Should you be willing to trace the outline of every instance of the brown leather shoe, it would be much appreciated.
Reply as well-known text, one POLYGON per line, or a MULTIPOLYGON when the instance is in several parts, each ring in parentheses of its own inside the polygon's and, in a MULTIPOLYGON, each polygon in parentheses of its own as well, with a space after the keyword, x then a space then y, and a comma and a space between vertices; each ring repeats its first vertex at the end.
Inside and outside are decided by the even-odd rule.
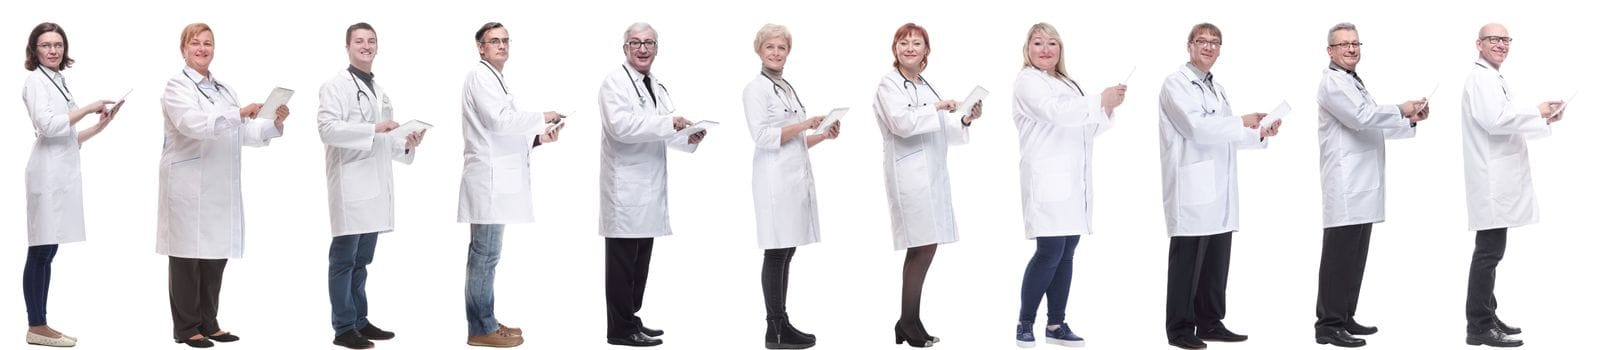
POLYGON ((468 337, 467 344, 473 346, 477 346, 507 348, 521 345, 524 339, 519 335, 511 334, 506 327, 503 327, 493 332, 483 335, 468 337))

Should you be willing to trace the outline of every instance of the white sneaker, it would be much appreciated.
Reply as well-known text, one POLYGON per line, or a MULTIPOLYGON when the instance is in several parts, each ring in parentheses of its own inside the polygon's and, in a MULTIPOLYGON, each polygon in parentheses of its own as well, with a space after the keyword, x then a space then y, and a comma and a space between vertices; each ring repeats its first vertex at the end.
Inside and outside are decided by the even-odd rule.
POLYGON ((56 347, 72 347, 76 345, 76 338, 65 336, 64 334, 57 338, 52 338, 31 332, 26 333, 26 342, 29 344, 56 347))

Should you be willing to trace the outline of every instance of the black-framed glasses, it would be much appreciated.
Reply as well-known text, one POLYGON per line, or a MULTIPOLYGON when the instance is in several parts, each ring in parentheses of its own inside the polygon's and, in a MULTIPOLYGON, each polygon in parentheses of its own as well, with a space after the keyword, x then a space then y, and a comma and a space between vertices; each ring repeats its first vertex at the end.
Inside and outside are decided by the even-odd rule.
POLYGON ((511 45, 511 38, 490 38, 490 39, 479 42, 483 44, 494 45, 511 45))
POLYGON ((1512 43, 1513 39, 1511 37, 1499 36, 1485 36, 1480 38, 1480 41, 1485 41, 1491 44, 1497 45, 1500 44, 1504 44, 1508 45, 1512 43))
POLYGON ((1222 44, 1221 40, 1204 40, 1198 39, 1190 42, 1192 43, 1190 44, 1201 47, 1206 47, 1219 48, 1222 44))
POLYGON ((657 41, 653 40, 630 40, 625 43, 626 47, 634 49, 644 48, 647 49, 654 49, 657 45, 657 41))
POLYGON ((1336 48, 1348 50, 1349 49, 1359 49, 1364 44, 1360 42, 1344 42, 1346 43, 1330 44, 1329 47, 1332 48, 1336 48))

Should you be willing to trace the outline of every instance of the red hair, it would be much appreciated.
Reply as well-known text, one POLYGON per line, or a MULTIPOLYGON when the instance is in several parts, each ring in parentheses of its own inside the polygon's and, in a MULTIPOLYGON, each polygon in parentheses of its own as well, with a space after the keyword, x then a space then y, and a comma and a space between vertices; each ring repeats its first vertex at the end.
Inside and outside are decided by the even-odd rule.
MULTIPOLYGON (((928 49, 929 53, 924 55, 921 65, 925 67, 928 63, 928 55, 931 54, 931 41, 925 28, 913 23, 908 22, 898 28, 894 35, 894 39, 891 42, 891 53, 893 54, 896 48, 896 44, 899 40, 907 38, 913 35, 921 35, 924 39, 924 47, 928 49)), ((898 59, 891 63, 894 66, 898 67, 898 59)))

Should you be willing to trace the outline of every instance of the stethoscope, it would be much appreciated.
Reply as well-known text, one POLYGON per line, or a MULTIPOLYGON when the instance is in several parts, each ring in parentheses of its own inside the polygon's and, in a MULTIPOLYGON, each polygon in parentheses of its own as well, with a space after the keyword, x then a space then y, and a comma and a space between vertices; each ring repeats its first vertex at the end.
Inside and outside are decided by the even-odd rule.
MULTIPOLYGON (((904 73, 896 69, 896 72, 902 76, 903 82, 903 87, 911 98, 910 103, 907 104, 908 107, 915 107, 919 100, 917 92, 918 91, 915 87, 916 84, 907 78, 904 73)), ((931 84, 925 77, 921 77, 922 84, 928 86, 930 91, 934 94, 937 100, 943 100, 931 84)), ((928 105, 927 103, 923 103, 922 106, 928 105)))
MULTIPOLYGON (((40 69, 40 73, 44 75, 57 89, 60 94, 65 98, 70 106, 73 102, 73 98, 71 97, 70 90, 64 84, 64 78, 62 83, 59 84, 55 81, 56 80, 43 71, 46 69, 40 69)), ((58 71, 58 76, 60 74, 58 71)))
MULTIPOLYGON (((672 106, 670 95, 665 86, 658 79, 652 83, 661 90, 661 93, 656 95, 662 100, 666 100, 665 104, 658 103, 658 106, 667 106, 668 111, 672 109, 671 104, 672 106)), ((643 91, 639 89, 638 84, 632 84, 639 102, 640 108, 645 108, 647 105, 645 101, 643 91)), ((634 81, 631 71, 628 67, 624 66, 624 71, 628 76, 630 83, 634 81)))
MULTIPOLYGON (((196 90, 210 103, 215 104, 215 99, 211 96, 203 91, 200 86, 200 83, 187 73, 187 70, 182 72, 194 85, 196 90)), ((219 92, 219 94, 225 90, 224 86, 214 80, 213 79, 213 84, 215 89, 219 92)))
MULTIPOLYGON (((1202 96, 1202 108, 1207 115, 1214 114, 1217 112, 1216 108, 1209 105, 1210 100, 1202 96)), ((1213 95, 1217 96, 1219 101, 1223 103, 1227 103, 1227 99, 1225 95, 1219 91, 1212 88, 1213 95)), ((1207 91, 1206 87, 1199 81, 1191 81, 1191 83, 1201 90, 1202 94, 1207 91)))
POLYGON ((371 103, 376 103, 366 91, 361 86, 361 81, 353 73, 349 73, 352 79, 352 83, 357 87, 356 106, 359 114, 364 117, 366 116, 365 109, 361 102, 364 97, 371 103))
POLYGON ((796 109, 789 105, 787 99, 782 99, 784 90, 775 79, 763 72, 761 75, 769 80, 773 85, 774 94, 780 97, 780 99, 785 106, 784 112, 789 113, 799 113, 805 109, 803 102, 795 91, 794 92, 791 85, 788 90, 795 101, 799 105, 799 109, 796 109))

